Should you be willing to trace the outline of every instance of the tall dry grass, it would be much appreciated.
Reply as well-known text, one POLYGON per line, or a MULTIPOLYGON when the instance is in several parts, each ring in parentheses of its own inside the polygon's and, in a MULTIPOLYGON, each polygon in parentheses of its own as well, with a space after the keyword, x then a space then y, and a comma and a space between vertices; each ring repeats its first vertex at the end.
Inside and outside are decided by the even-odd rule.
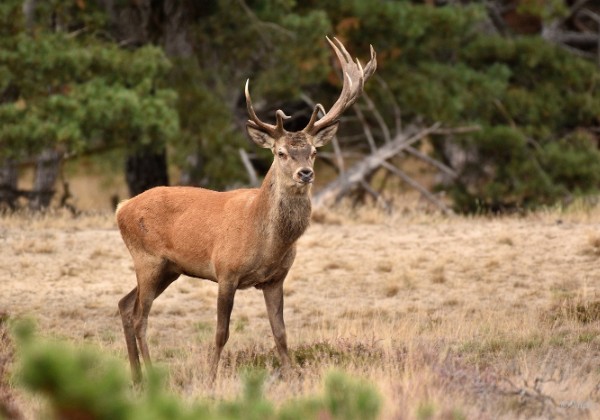
MULTIPOLYGON (((597 267, 600 260, 600 209, 582 204, 568 210, 551 209, 523 216, 499 217, 449 217, 408 210, 391 216, 371 208, 358 213, 348 209, 319 213, 306 235, 299 241, 297 259, 285 285, 287 334, 295 363, 293 371, 281 377, 261 293, 255 289, 238 292, 232 317, 231 338, 225 349, 216 385, 207 384, 208 361, 216 318, 216 288, 213 283, 182 277, 156 301, 150 316, 148 335, 153 358, 169 371, 169 386, 189 402, 203 396, 228 399, 240 392, 240 370, 251 365, 268 369, 267 398, 280 402, 320 390, 324 373, 337 368, 374 383, 384 398, 383 418, 492 418, 539 417, 596 418, 600 412, 600 286, 597 267)), ((125 345, 115 303, 136 284, 131 261, 108 213, 73 218, 63 213, 40 216, 16 215, 0 218, 0 309, 15 317, 33 317, 44 335, 63 338, 76 343, 90 343, 121 358, 127 370, 125 345)), ((43 406, 38 399, 7 383, 27 418, 38 418, 43 406)))

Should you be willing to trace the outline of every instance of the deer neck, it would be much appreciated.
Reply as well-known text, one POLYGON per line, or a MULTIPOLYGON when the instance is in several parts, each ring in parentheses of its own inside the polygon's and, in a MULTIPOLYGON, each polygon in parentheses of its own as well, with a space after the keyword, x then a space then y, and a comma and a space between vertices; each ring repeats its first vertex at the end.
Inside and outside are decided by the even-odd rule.
POLYGON ((295 186, 287 186, 274 163, 266 176, 260 189, 259 199, 260 207, 262 207, 261 218, 265 221, 264 232, 269 242, 275 247, 289 248, 302 235, 309 225, 311 213, 310 185, 301 189, 295 186))

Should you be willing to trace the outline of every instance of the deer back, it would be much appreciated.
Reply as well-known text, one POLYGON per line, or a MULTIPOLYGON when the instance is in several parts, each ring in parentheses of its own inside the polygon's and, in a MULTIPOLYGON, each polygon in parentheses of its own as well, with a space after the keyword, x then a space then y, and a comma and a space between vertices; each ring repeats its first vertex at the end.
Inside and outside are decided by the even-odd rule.
POLYGON ((252 259, 263 228, 256 220, 258 189, 247 189, 228 192, 217 192, 200 188, 186 187, 158 187, 149 190, 123 203, 117 210, 117 222, 125 243, 135 259, 145 255, 167 259, 176 265, 182 273, 215 280, 219 260, 240 261, 240 259, 252 259))

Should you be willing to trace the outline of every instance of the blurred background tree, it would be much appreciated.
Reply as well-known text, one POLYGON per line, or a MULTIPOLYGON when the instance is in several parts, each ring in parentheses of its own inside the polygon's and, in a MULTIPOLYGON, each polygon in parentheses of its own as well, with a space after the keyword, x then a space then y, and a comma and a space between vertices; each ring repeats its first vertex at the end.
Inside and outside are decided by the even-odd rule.
MULTIPOLYGON (((15 162, 33 160, 37 168, 35 181, 29 204, 34 209, 48 207, 62 159, 70 155, 93 152, 117 146, 133 151, 146 147, 162 148, 179 133, 178 116, 173 107, 176 97, 175 92, 162 83, 171 65, 160 48, 148 46, 133 50, 122 48, 103 29, 106 25, 104 13, 96 7, 83 1, 67 2, 52 1, 44 2, 8 0, 0 4, 0 93, 0 136, 2 160, 5 164, 4 172, 17 171, 15 162)), ((3 189, 11 206, 16 196, 15 185, 9 185, 3 189)))
POLYGON ((378 51, 379 71, 367 87, 367 95, 345 119, 338 137, 344 152, 369 154, 365 133, 368 127, 376 144, 386 143, 391 134, 440 122, 445 127, 479 126, 479 131, 436 133, 421 141, 430 154, 455 172, 455 176, 437 175, 436 189, 447 191, 455 209, 462 212, 515 210, 570 200, 573 196, 596 193, 600 182, 598 66, 598 5, 584 0, 403 1, 319 0, 211 0, 200 2, 189 0, 65 0, 61 1, 9 0, 0 4, 0 162, 0 191, 17 191, 14 173, 20 162, 34 162, 42 174, 42 163, 110 148, 124 149, 126 176, 131 194, 168 182, 166 165, 177 169, 175 183, 222 189, 247 182, 238 150, 247 148, 256 167, 265 172, 270 157, 247 143, 243 134, 246 117, 243 86, 248 77, 260 117, 272 121, 275 109, 281 108, 293 116, 286 128, 301 129, 310 115, 312 102, 322 102, 328 109, 339 93, 339 79, 323 36, 338 35, 353 53, 366 54, 371 43, 378 51))

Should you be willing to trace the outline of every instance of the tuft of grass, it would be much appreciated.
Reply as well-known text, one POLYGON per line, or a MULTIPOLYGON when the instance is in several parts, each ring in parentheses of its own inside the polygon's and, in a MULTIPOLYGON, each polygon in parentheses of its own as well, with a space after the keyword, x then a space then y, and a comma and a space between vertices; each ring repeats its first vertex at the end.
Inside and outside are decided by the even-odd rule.
POLYGON ((17 255, 21 255, 26 253, 37 254, 54 254, 57 250, 56 246, 49 240, 42 238, 35 239, 29 238, 31 239, 23 239, 17 242, 13 243, 13 252, 17 255))
POLYGON ((597 338, 599 334, 597 332, 593 331, 587 331, 580 333, 577 338, 578 343, 583 343, 588 344, 593 342, 597 338))
POLYGON ((445 267, 442 265, 438 265, 433 268, 431 272, 431 282, 435 284, 442 284, 446 283, 447 280, 445 271, 445 267))
POLYGON ((336 261, 332 261, 325 264, 326 265, 322 268, 325 270, 332 270, 339 269, 343 268, 341 264, 336 261))
POLYGON ((372 418, 376 418, 381 406, 381 399, 371 386, 364 382, 359 380, 348 380, 347 376, 340 372, 331 372, 326 380, 326 394, 324 400, 326 409, 334 419, 358 420, 372 418))
POLYGON ((592 234, 588 236, 588 237, 586 246, 583 248, 582 253, 586 255, 596 256, 600 256, 600 235, 598 234, 592 234))
POLYGON ((346 366, 350 364, 355 365, 366 362, 371 364, 381 362, 384 357, 383 350, 378 347, 375 343, 365 343, 349 341, 340 339, 333 343, 326 341, 322 341, 310 344, 302 345, 292 351, 292 357, 300 367, 304 367, 316 364, 332 364, 336 366, 346 366))
POLYGON ((186 314, 186 313, 182 308, 178 307, 173 307, 175 308, 169 308, 167 311, 168 314, 171 315, 179 317, 181 316, 185 316, 186 314))
POLYGON ((401 275, 400 279, 402 283, 404 288, 407 290, 413 290, 417 288, 416 283, 416 281, 413 273, 406 270, 404 270, 401 275))
POLYGON ((520 352, 541 348, 544 343, 544 336, 537 334, 524 337, 514 337, 503 335, 496 335, 485 338, 467 341, 463 342, 458 352, 469 357, 475 362, 480 363, 484 363, 496 357, 509 358, 513 358, 520 352))
POLYGON ((332 212, 325 210, 320 209, 316 210, 313 210, 311 217, 311 221, 315 223, 321 224, 336 225, 341 225, 343 222, 343 217, 339 216, 339 215, 332 212))
POLYGON ((13 419, 19 419, 24 418, 17 404, 16 393, 9 382, 10 372, 14 358, 14 345, 9 333, 9 323, 10 319, 8 313, 0 311, 0 418, 13 419))
POLYGON ((239 333, 244 331, 249 324, 249 320, 248 316, 244 315, 236 319, 234 323, 234 331, 239 333))
POLYGON ((573 297, 569 297, 562 300, 558 303, 553 304, 549 309, 541 314, 541 320, 553 323, 568 321, 575 321, 582 324, 587 324, 598 321, 600 320, 600 300, 588 301, 573 297))
MULTIPOLYGON (((5 226, 26 231, 36 231, 49 228, 63 230, 77 230, 94 228, 95 229, 110 229, 115 227, 114 214, 112 211, 92 211, 84 213, 76 217, 70 212, 65 209, 50 208, 43 212, 31 212, 27 210, 22 210, 10 213, 3 214, 2 218, 5 226)), ((96 198, 93 203, 97 203, 96 198)))
POLYGON ((460 300, 456 299, 448 299, 443 302, 443 306, 449 307, 453 307, 458 306, 462 303, 460 300))
POLYGON ((75 265, 71 264, 68 264, 61 267, 60 268, 60 273, 61 277, 77 277, 80 272, 80 270, 75 265))
POLYGON ((390 298, 395 296, 399 293, 400 289, 400 286, 394 281, 388 281, 385 286, 384 289, 384 296, 390 298))
POLYGON ((114 251, 108 248, 104 247, 98 247, 92 251, 89 258, 93 260, 103 260, 107 258, 114 258, 115 256, 114 251))
POLYGON ((250 369, 262 369, 277 368, 281 366, 278 356, 273 349, 266 350, 262 347, 257 346, 253 346, 237 351, 225 350, 222 355, 220 363, 221 369, 235 368, 239 370, 250 369))
POLYGON ((70 319, 81 319, 85 316, 84 315, 83 311, 79 308, 67 308, 59 311, 59 314, 61 318, 70 319))
POLYGON ((331 345, 329 342, 318 342, 312 344, 302 345, 295 349, 292 353, 293 358, 298 365, 302 367, 318 362, 320 363, 326 360, 338 363, 342 361, 342 359, 347 360, 347 354, 331 345))
POLYGON ((415 417, 420 420, 426 420, 433 419, 436 413, 436 407, 434 403, 430 401, 426 401, 419 404, 415 413, 415 417))
POLYGON ((389 261, 381 261, 379 262, 378 262, 375 268, 376 271, 380 273, 389 273, 393 271, 393 264, 389 261))

